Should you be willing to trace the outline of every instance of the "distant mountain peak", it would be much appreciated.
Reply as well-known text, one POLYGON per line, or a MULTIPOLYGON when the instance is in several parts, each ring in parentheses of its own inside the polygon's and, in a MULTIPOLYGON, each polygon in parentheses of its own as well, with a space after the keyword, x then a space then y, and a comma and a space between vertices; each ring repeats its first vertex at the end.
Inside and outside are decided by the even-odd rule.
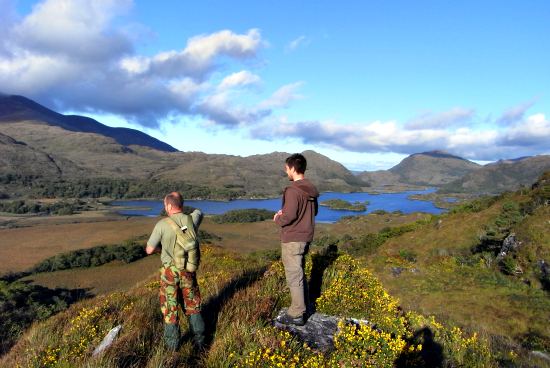
POLYGON ((112 138, 118 143, 124 146, 137 145, 148 147, 167 152, 176 152, 178 150, 168 144, 135 129, 110 127, 88 117, 76 115, 64 115, 56 112, 24 96, 2 94, 0 91, 0 123, 6 123, 32 120, 45 124, 59 127, 70 131, 88 133, 93 133, 112 138))
POLYGON ((400 182, 407 184, 436 186, 446 184, 459 178, 470 172, 479 168, 479 165, 466 159, 451 154, 441 150, 431 151, 413 154, 404 159, 397 165, 387 171, 398 176, 400 182))
POLYGON ((420 155, 421 155, 438 158, 449 158, 462 160, 467 161, 469 161, 459 156, 454 155, 446 151, 442 150, 432 150, 434 151, 430 151, 419 153, 413 154, 409 157, 420 155))

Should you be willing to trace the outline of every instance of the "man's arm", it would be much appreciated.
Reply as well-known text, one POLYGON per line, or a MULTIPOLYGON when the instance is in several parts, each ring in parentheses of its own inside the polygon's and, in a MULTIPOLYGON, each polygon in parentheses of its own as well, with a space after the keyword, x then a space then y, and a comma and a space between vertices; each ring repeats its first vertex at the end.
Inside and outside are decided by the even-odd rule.
POLYGON ((295 221, 298 217, 298 199, 295 194, 291 188, 290 188, 285 191, 284 196, 284 205, 282 209, 274 216, 274 220, 278 225, 282 227, 287 225, 295 221))
POLYGON ((162 233, 161 235, 161 233, 159 224, 157 223, 147 243, 145 250, 146 254, 148 255, 152 254, 156 252, 160 252, 161 248, 159 246, 161 242, 162 233))
POLYGON ((198 231, 198 229, 201 223, 203 218, 203 214, 199 209, 195 209, 191 214, 192 220, 196 231, 198 231))

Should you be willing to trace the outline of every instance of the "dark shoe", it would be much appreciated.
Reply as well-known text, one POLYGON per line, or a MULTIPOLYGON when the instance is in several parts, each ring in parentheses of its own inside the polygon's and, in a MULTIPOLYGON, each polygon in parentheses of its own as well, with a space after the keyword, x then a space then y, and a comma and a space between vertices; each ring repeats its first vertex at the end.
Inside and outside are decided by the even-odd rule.
POLYGON ((199 351, 203 351, 205 348, 205 324, 203 319, 200 313, 189 316, 189 322, 191 330, 193 334, 193 338, 194 346, 195 350, 199 351))
POLYGON ((301 326, 305 325, 305 322, 303 316, 293 317, 287 314, 288 313, 284 313, 276 317, 274 321, 277 323, 285 325, 292 325, 301 326))
POLYGON ((164 338, 165 344, 168 349, 172 351, 175 351, 179 349, 180 337, 180 332, 179 325, 175 324, 165 324, 164 327, 164 338))
POLYGON ((307 305, 306 313, 305 311, 306 320, 314 314, 316 313, 316 307, 315 303, 311 303, 307 305))

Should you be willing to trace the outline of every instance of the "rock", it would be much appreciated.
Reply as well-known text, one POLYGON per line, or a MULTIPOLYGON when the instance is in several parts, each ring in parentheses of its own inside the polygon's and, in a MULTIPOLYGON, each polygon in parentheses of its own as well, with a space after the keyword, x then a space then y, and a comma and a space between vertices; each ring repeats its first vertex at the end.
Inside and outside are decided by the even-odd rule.
POLYGON ((518 249, 521 245, 521 242, 517 241, 515 233, 511 233, 503 240, 502 245, 499 253, 497 256, 497 260, 504 258, 507 254, 518 249))
POLYGON ((497 262, 501 260, 507 256, 507 254, 508 254, 515 251, 521 246, 521 242, 517 241, 515 233, 510 233, 502 242, 502 244, 499 252, 496 258, 497 262))
POLYGON ((117 326, 110 330, 108 333, 97 348, 96 348, 92 354, 92 356, 96 357, 102 353, 113 343, 115 339, 118 335, 122 327, 122 325, 117 325, 117 326))
POLYGON ((397 277, 403 272, 404 268, 402 267, 392 267, 391 270, 393 276, 396 277, 397 277))
POLYGON ((547 353, 540 351, 531 351, 529 354, 533 356, 547 361, 550 362, 550 355, 547 353))
POLYGON ((550 276, 550 265, 544 260, 539 260, 538 262, 539 268, 540 266, 541 273, 543 277, 547 277, 550 276))
MULTIPOLYGON (((274 321, 274 327, 285 330, 298 338, 308 344, 311 348, 325 352, 334 348, 333 342, 334 336, 338 330, 338 322, 343 318, 319 313, 313 313, 308 319, 304 326, 284 325, 274 321)), ((345 319, 346 323, 361 324, 370 324, 368 321, 350 318, 345 319)), ((285 314, 288 308, 284 308, 279 311, 279 315, 285 314)))

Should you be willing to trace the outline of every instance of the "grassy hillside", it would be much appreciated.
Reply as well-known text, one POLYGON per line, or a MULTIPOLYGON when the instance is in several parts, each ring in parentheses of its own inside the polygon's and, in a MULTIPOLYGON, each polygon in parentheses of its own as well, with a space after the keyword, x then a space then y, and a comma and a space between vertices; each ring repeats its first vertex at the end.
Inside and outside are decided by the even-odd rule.
MULTIPOLYGON (((152 270, 148 279, 128 289, 81 301, 43 322, 34 324, 0 362, 1 366, 42 367, 86 366, 91 367, 173 367, 177 366, 242 367, 300 366, 311 367, 358 366, 389 367, 393 366, 536 367, 550 366, 543 356, 550 351, 547 317, 550 312, 549 275, 541 266, 550 259, 550 173, 546 173, 532 189, 469 201, 441 216, 422 214, 401 215, 384 213, 345 218, 335 225, 320 225, 306 268, 318 312, 369 321, 358 325, 342 323, 334 339, 335 349, 325 353, 309 348, 289 333, 272 328, 270 321, 289 302, 281 263, 274 252, 234 253, 228 249, 239 244, 268 244, 277 249, 277 230, 270 221, 247 224, 204 224, 220 238, 214 246, 206 246, 199 278, 205 303, 204 313, 208 322, 208 350, 199 354, 193 352, 189 334, 180 350, 174 354, 167 352, 161 344, 162 326, 158 303, 158 281, 152 270), (107 331, 120 323, 123 331, 112 347, 102 356, 94 358, 90 355, 107 331), (520 245, 501 255, 501 245, 513 233, 520 245)), ((81 274, 87 278, 116 266, 104 265, 81 274)), ((56 275, 71 278, 64 270, 56 275)), ((188 323, 181 321, 181 327, 186 332, 188 323)), ((47 282, 48 274, 41 274, 42 282, 47 282)), ((129 280, 122 280, 119 286, 127 284, 129 280)))
POLYGON ((469 203, 446 214, 432 219, 393 237, 387 237, 385 242, 374 247, 364 247, 363 254, 369 253, 368 259, 373 271, 392 294, 400 298, 404 308, 435 315, 443 320, 485 333, 491 338, 495 346, 502 350, 515 349, 550 351, 550 332, 547 327, 547 318, 550 312, 550 298, 548 292, 548 275, 541 267, 550 257, 550 233, 548 229, 550 218, 550 173, 539 180, 539 186, 533 190, 527 190, 469 203), (503 256, 499 254, 504 239, 514 233, 520 244, 517 249, 509 251, 503 256))
MULTIPOLYGON (((204 263, 198 279, 205 302, 203 311, 207 325, 209 348, 203 353, 195 354, 187 337, 179 352, 173 354, 166 351, 162 344, 162 323, 158 307, 158 282, 156 276, 124 293, 116 293, 74 304, 68 310, 32 327, 17 344, 0 362, 4 366, 39 367, 73 366, 104 367, 134 366, 139 367, 168 367, 197 365, 209 367, 264 367, 281 366, 330 367, 338 365, 356 365, 358 361, 368 366, 389 367, 396 362, 402 366, 434 363, 486 367, 494 365, 488 346, 484 338, 451 326, 446 327, 434 318, 400 311, 397 300, 388 294, 374 276, 366 270, 364 263, 344 254, 316 252, 308 259, 307 268, 310 278, 322 287, 321 298, 317 300, 318 311, 369 320, 368 324, 350 325, 342 324, 339 332, 335 337, 335 351, 323 353, 308 348, 288 333, 271 327, 270 322, 280 307, 288 303, 282 264, 260 255, 235 255, 215 247, 204 247, 204 263), (93 359, 90 354, 108 330, 118 324, 122 324, 122 332, 111 348, 102 356, 93 359), (346 302, 342 304, 342 296, 346 296, 346 302)), ((187 331, 186 321, 181 321, 181 327, 187 331)))
POLYGON ((443 186, 439 191, 443 193, 475 193, 494 194, 512 190, 516 190, 521 186, 530 186, 544 172, 550 169, 550 155, 540 155, 523 159, 502 161, 487 165, 476 171, 472 172, 457 180, 443 186))

